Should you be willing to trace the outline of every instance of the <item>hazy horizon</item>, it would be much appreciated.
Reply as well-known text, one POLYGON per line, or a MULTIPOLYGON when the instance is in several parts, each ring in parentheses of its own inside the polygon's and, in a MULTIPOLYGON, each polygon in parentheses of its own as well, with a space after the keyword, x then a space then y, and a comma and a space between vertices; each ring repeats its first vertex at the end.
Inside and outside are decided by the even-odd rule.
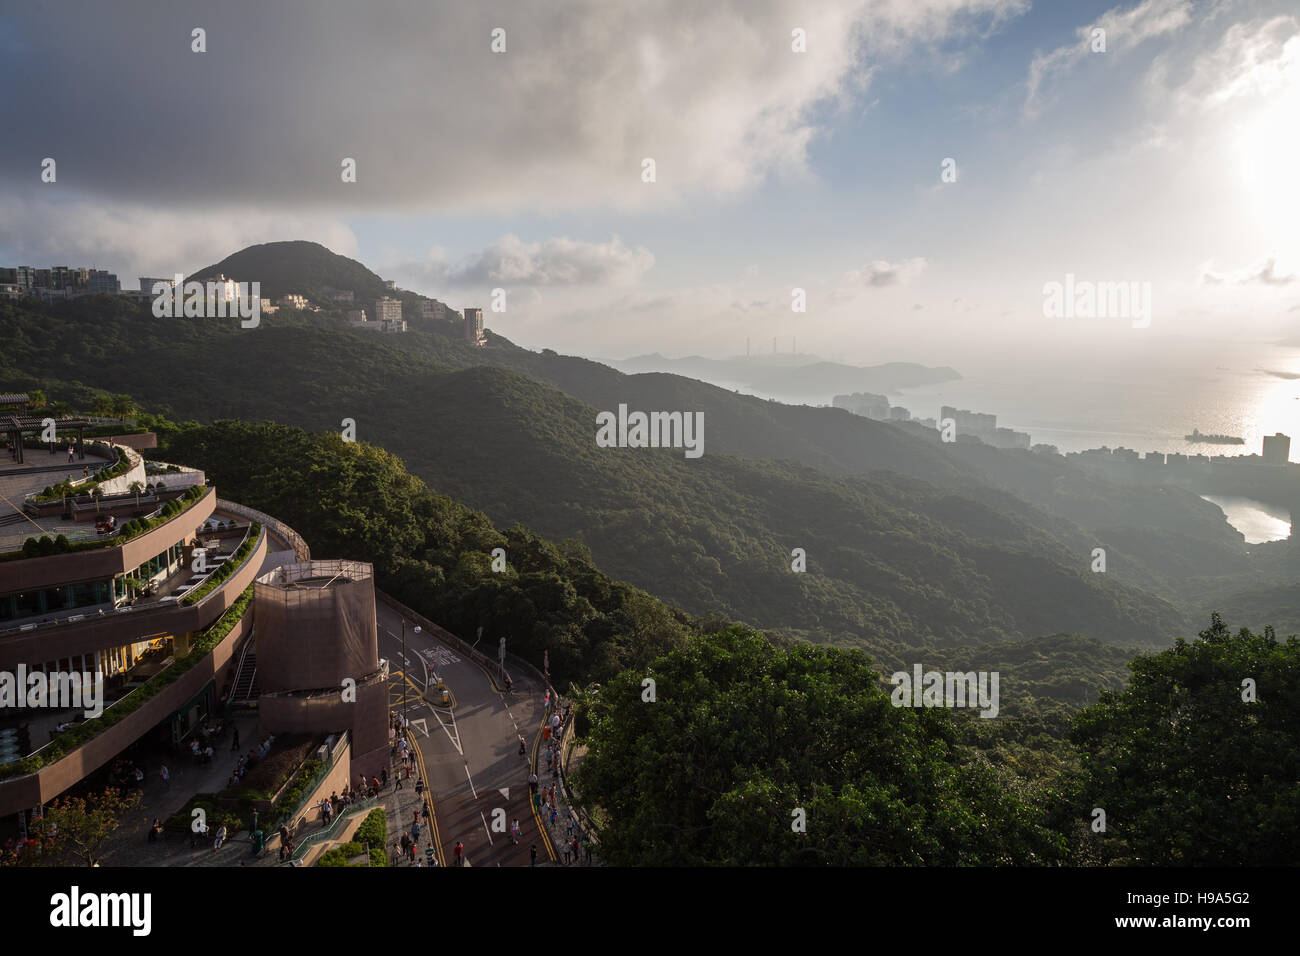
POLYGON ((518 342, 578 354, 737 354, 745 340, 798 339, 801 349, 859 365, 894 360, 953 365, 963 356, 1014 349, 1024 357, 1129 350, 1176 335, 1223 341, 1283 339, 1300 328, 1300 192, 1294 170, 1300 102, 1300 19, 1289 4, 1187 0, 1033 5, 1025 0, 719 4, 706 9, 670 2, 623 10, 586 0, 549 8, 379 2, 361 10, 342 4, 195 3, 173 6, 60 4, 80 25, 71 31, 44 6, 0 12, 0 75, 15 92, 0 109, 8 133, 0 149, 0 261, 7 265, 86 264, 116 271, 129 288, 137 275, 190 273, 254 242, 314 239, 411 289, 462 307, 482 304, 489 327, 518 342), (1045 285, 1070 276, 1080 282, 1149 284, 1151 314, 1141 322, 1118 318, 1045 318, 1045 285), (508 290, 506 312, 487 311, 492 288, 508 290), (205 28, 206 53, 191 50, 192 28, 205 28), (44 159, 57 160, 57 181, 41 181, 44 159), (356 182, 342 182, 343 160, 356 160, 356 182), (792 312, 794 289, 804 290, 806 312, 792 312), (655 159, 655 181, 643 182, 644 159, 655 159), (41 110, 20 106, 39 92, 41 110))

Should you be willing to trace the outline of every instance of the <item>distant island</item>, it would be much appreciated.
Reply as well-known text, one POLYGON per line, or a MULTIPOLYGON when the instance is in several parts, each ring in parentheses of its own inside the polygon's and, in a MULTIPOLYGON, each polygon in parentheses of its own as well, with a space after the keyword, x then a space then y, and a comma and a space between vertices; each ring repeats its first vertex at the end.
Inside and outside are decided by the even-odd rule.
POLYGON ((963 376, 951 367, 930 367, 908 362, 891 362, 873 366, 857 366, 825 361, 815 355, 786 353, 714 359, 699 356, 671 359, 657 353, 621 360, 600 360, 627 374, 663 372, 694 378, 729 389, 738 385, 787 400, 804 401, 815 396, 825 396, 814 400, 824 402, 837 392, 897 393, 901 390, 959 380, 963 376))
POLYGON ((1198 429, 1194 429, 1193 433, 1186 435, 1185 440, 1192 443, 1226 444, 1233 445, 1245 445, 1244 438, 1219 434, 1201 434, 1198 429))

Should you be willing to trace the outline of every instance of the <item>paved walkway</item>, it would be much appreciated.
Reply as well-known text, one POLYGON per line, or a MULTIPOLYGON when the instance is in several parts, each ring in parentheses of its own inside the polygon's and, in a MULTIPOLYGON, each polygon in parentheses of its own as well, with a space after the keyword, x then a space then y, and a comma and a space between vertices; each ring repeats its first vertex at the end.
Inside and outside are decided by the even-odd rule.
MULTIPOLYGON (((538 755, 538 766, 539 786, 545 794, 554 785, 554 823, 549 803, 543 806, 541 813, 549 837, 556 853, 556 865, 599 866, 603 864, 593 846, 591 861, 587 862, 585 849, 581 845, 583 837, 582 832, 577 826, 578 816, 572 807, 562 787, 558 767, 554 762, 547 771, 546 750, 541 748, 538 755), (566 864, 566 852, 576 835, 579 840, 579 850, 576 857, 570 855, 566 864)), ((575 751, 570 757, 570 761, 566 771, 572 771, 581 761, 581 752, 575 751)), ((565 733, 571 732, 572 722, 561 730, 565 733)))
MULTIPOLYGON (((225 788, 236 758, 230 749, 233 739, 231 726, 238 728, 243 751, 255 742, 259 728, 257 716, 235 714, 226 718, 227 728, 210 764, 193 764, 188 756, 167 763, 170 774, 169 784, 164 787, 158 775, 164 760, 160 754, 147 755, 138 763, 145 774, 142 803, 125 818, 119 828, 101 850, 102 866, 158 866, 191 865, 194 858, 203 853, 213 854, 211 838, 199 841, 196 848, 191 848, 189 838, 173 832, 167 832, 165 838, 150 844, 148 835, 153 819, 160 818, 164 823, 184 806, 195 793, 217 792, 225 788)), ((248 831, 244 830, 232 837, 218 854, 231 859, 237 845, 242 847, 242 853, 248 857, 250 848, 248 831)), ((228 865, 239 865, 232 859, 228 865)))

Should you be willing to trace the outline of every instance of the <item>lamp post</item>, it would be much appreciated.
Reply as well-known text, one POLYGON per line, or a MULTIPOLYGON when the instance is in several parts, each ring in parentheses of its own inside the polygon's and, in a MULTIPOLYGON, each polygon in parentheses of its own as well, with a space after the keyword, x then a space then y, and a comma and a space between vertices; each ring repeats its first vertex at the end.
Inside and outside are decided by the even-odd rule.
MULTIPOLYGON (((405 729, 407 716, 409 705, 409 697, 406 688, 406 683, 409 679, 406 673, 408 662, 406 651, 406 623, 404 617, 401 619, 402 627, 402 645, 403 667, 403 729, 405 729)), ((422 628, 418 625, 414 627, 414 633, 418 634, 422 632, 422 628)))

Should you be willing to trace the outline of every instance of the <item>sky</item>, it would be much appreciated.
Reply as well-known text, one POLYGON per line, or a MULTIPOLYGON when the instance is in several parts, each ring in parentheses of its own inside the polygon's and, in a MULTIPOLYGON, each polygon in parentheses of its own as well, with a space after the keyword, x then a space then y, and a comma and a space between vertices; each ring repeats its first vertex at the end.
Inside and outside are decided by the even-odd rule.
POLYGON ((647 353, 716 356, 792 350, 858 363, 904 360, 959 367, 973 356, 1148 354, 1165 340, 1266 341, 1300 334, 1300 11, 1293 3, 1181 0, 1108 3, 1013 0, 749 0, 336 2, 21 3, 1 0, 0 18, 0 265, 107 267, 133 288, 136 276, 194 272, 251 243, 309 238, 456 308, 483 306, 488 326, 520 344, 612 359, 647 353), (1149 283, 1150 316, 1046 315, 1047 284, 1149 283), (492 289, 505 289, 503 312, 491 312, 492 289))

